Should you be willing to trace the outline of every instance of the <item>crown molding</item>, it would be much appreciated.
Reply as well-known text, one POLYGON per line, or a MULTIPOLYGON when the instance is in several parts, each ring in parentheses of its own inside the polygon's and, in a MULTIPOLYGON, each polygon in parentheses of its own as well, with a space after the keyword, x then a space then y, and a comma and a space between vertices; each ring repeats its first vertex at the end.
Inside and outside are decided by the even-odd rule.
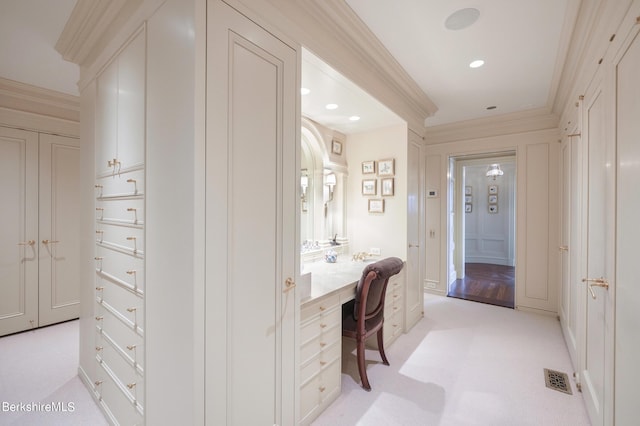
POLYGON ((0 106, 0 126, 51 134, 74 137, 79 137, 80 127, 79 122, 41 115, 28 112, 20 111, 0 106))
POLYGON ((77 122, 79 121, 79 97, 7 79, 0 77, 0 107, 35 114, 77 122))
POLYGON ((550 112, 545 108, 530 110, 500 115, 488 118, 470 120, 440 125, 426 128, 425 144, 430 145, 472 139, 477 139, 511 134, 522 133, 551 129, 557 130, 559 118, 556 114, 550 112))
POLYGON ((56 44, 55 48, 65 60, 81 65, 92 62, 105 46, 113 35, 117 33, 131 15, 142 4, 143 0, 78 0, 56 44))

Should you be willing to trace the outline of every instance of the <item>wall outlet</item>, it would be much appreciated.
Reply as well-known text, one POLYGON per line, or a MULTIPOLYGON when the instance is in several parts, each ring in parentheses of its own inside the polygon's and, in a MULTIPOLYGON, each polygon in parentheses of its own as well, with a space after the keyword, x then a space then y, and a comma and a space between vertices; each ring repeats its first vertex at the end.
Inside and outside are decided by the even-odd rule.
POLYGON ((370 248, 370 249, 369 253, 373 255, 381 255, 381 249, 379 248, 370 248))
POLYGON ((436 283, 432 282, 426 282, 426 288, 431 289, 435 289, 436 287, 436 283))

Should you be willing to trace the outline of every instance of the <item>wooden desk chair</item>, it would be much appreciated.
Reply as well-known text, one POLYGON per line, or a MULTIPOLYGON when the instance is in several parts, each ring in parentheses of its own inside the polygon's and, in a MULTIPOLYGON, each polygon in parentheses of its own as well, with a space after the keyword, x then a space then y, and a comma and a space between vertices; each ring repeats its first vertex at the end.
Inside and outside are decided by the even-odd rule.
POLYGON ((386 288, 390 277, 400 272, 403 267, 403 262, 399 258, 390 257, 368 265, 364 268, 362 276, 357 286, 355 299, 343 305, 342 335, 356 340, 357 348, 357 362, 363 388, 369 392, 371 389, 366 372, 365 359, 365 340, 377 332, 378 349, 384 365, 389 365, 384 351, 383 340, 384 306, 386 288))

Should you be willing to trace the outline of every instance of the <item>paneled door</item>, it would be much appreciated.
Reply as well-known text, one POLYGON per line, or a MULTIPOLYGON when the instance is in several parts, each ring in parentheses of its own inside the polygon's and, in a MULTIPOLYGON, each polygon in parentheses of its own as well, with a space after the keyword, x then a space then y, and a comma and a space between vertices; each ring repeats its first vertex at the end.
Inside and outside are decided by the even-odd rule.
POLYGON ((38 133, 0 127, 0 336, 28 329, 38 325, 38 250, 40 245, 38 241, 38 133))
POLYGON ((293 280, 299 242, 296 237, 296 224, 299 219, 296 176, 299 172, 300 119, 297 110, 299 58, 295 48, 288 45, 222 1, 210 0, 208 4, 207 63, 206 174, 206 278, 205 367, 206 423, 214 425, 291 425, 296 423, 297 400, 296 321, 299 312, 293 280))
POLYGON ((601 82, 585 97, 585 117, 587 152, 587 192, 585 198, 587 216, 586 231, 586 263, 583 273, 580 295, 583 304, 584 324, 580 366, 580 380, 584 399, 591 422, 594 426, 612 424, 612 375, 613 301, 611 285, 614 277, 615 257, 615 166, 615 142, 607 133, 605 125, 609 111, 606 95, 601 82))
POLYGON ((407 240, 408 244, 407 253, 406 309, 405 314, 405 325, 407 331, 423 317, 424 301, 424 290, 422 276, 422 259, 421 250, 424 227, 422 223, 423 212, 421 168, 421 153, 419 137, 413 133, 409 133, 408 152, 408 190, 407 211, 408 215, 407 232, 407 240))
POLYGON ((80 292, 79 265, 80 248, 79 221, 80 188, 79 173, 79 139, 44 134, 40 134, 39 238, 39 321, 39 327, 79 317, 79 296, 80 292))

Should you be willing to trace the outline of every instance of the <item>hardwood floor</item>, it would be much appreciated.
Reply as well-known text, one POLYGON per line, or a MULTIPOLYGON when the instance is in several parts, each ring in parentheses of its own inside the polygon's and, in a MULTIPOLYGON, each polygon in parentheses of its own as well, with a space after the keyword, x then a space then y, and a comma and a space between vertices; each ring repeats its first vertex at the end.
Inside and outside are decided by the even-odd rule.
POLYGON ((515 290, 515 268, 508 266, 474 263, 467 263, 465 266, 465 278, 457 280, 449 286, 448 296, 472 301, 490 304, 510 308, 514 308, 515 290))

